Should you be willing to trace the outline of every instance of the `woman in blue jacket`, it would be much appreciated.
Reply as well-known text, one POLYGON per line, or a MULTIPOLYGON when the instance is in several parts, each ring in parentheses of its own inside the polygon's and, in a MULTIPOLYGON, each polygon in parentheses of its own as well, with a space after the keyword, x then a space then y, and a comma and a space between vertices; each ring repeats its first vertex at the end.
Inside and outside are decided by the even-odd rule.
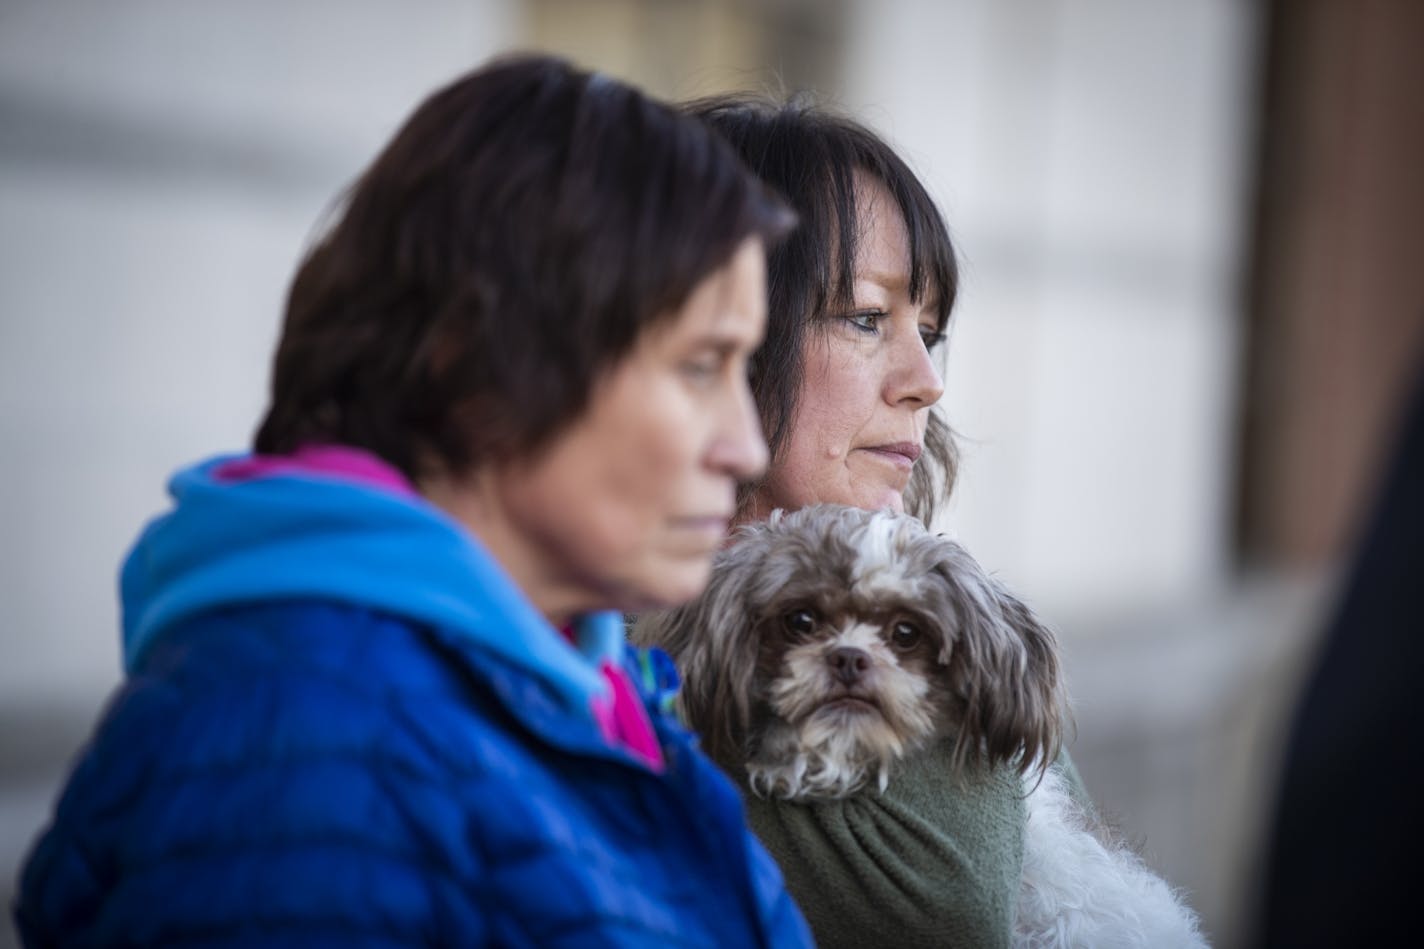
POLYGON ((169 484, 175 506, 145 529, 121 570, 125 679, 25 865, 15 915, 26 945, 798 945, 810 940, 775 867, 747 832, 737 794, 663 710, 671 670, 624 647, 619 612, 675 604, 698 593, 734 510, 737 485, 761 473, 767 457, 745 375, 765 322, 764 247, 788 230, 792 218, 706 129, 621 84, 539 56, 500 60, 438 92, 418 109, 352 190, 336 225, 311 248, 292 285, 267 411, 250 454, 218 457, 177 473, 169 484))

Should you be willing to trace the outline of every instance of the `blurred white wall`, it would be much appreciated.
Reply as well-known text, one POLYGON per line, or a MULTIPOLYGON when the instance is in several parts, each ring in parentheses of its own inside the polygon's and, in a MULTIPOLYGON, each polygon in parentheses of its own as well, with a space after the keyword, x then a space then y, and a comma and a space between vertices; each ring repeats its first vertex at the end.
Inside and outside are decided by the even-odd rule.
POLYGON ((1195 596, 1224 582, 1227 564, 1242 269, 1257 76, 1257 12, 1238 0, 893 0, 855 6, 847 103, 900 143, 940 198, 964 259, 964 293, 949 351, 945 410, 966 443, 963 479, 948 523, 984 561, 1058 616, 1094 615, 1195 596))

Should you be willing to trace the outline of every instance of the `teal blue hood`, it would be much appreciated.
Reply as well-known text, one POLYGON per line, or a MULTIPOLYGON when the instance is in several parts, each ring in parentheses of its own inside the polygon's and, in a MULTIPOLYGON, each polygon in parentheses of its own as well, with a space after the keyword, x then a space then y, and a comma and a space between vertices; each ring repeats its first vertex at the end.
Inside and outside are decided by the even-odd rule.
POLYGON ((580 623, 578 650, 540 614, 488 552, 459 523, 423 499, 326 474, 279 474, 238 481, 215 479, 214 470, 241 456, 221 456, 177 472, 168 484, 175 508, 148 524, 126 560, 120 578, 125 669, 132 673, 147 648, 167 630, 200 613, 237 605, 285 599, 328 599, 386 612, 443 629, 545 681, 574 708, 588 708, 592 699, 608 691, 596 665, 601 657, 617 657, 622 651, 622 621, 617 613, 593 614, 580 623))

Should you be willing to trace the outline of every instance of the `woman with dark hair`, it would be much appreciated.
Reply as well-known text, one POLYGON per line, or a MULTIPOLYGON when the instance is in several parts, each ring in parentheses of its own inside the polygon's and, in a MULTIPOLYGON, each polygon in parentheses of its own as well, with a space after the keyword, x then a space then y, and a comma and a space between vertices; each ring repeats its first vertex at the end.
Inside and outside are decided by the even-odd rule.
POLYGON ((802 225, 769 253, 769 313, 766 340, 752 360, 752 385, 773 459, 763 480, 743 487, 741 520, 761 519, 774 508, 793 509, 821 502, 908 509, 928 525, 938 500, 949 495, 958 459, 950 430, 933 408, 943 391, 936 351, 944 339, 958 289, 957 258, 941 214, 917 177, 884 141, 856 121, 802 102, 782 105, 745 96, 723 96, 684 106, 728 140, 752 169, 796 209, 802 225))
MULTIPOLYGON (((942 215, 916 176, 883 140, 855 121, 801 102, 782 104, 746 97, 720 97, 683 107, 721 134, 763 180, 788 200, 802 223, 768 257, 769 312, 766 340, 752 361, 752 386, 771 450, 765 476, 742 489, 739 522, 762 519, 776 508, 791 510, 822 502, 909 511, 927 523, 954 483, 956 456, 950 430, 933 409, 943 392, 936 348, 942 342, 959 286, 955 255, 942 215)), ((1010 940, 1019 886, 1026 815, 1019 773, 1009 767, 956 769, 948 742, 922 756, 881 795, 873 788, 843 799, 793 803, 744 794, 753 828, 778 861, 821 946, 1003 946, 1010 940)), ((1088 800, 1069 759, 1057 763, 1081 804, 1088 800)))
POLYGON ((355 186, 337 223, 311 250, 293 282, 266 414, 252 454, 214 458, 173 477, 174 508, 146 528, 122 569, 125 677, 25 867, 15 916, 26 944, 423 945, 797 945, 809 937, 770 860, 747 832, 737 794, 664 711, 647 656, 624 649, 619 611, 670 605, 697 594, 735 508, 736 485, 759 475, 767 458, 744 373, 765 321, 764 250, 793 220, 706 128, 620 84, 539 56, 497 61, 427 99, 355 186))

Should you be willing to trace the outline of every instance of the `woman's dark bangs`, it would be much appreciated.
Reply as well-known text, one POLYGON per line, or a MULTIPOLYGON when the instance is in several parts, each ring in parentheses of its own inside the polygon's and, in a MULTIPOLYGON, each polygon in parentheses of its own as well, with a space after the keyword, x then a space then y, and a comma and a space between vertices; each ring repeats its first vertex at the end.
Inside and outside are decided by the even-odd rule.
POLYGON ((797 286, 798 305, 808 322, 815 322, 829 314, 853 307, 854 257, 857 234, 853 172, 856 165, 838 144, 824 135, 801 135, 787 142, 778 157, 797 166, 779 168, 786 198, 797 209, 799 224, 772 259, 786 266, 771 268, 801 275, 789 280, 797 286))
POLYGON ((906 225, 911 265, 909 293, 913 302, 918 305, 933 299, 938 305, 938 329, 943 330, 948 321, 957 293, 958 276, 954 250, 941 215, 929 195, 910 175, 908 169, 895 169, 892 187, 906 225))
POLYGON ((836 154, 828 164, 828 174, 825 184, 827 211, 831 218, 833 240, 827 248, 829 263, 832 267, 829 304, 837 310, 848 310, 854 307, 854 287, 857 251, 860 242, 858 205, 854 178, 856 165, 849 154, 836 154))
POLYGON ((857 171, 879 181, 893 197, 906 227, 910 260, 909 289, 911 300, 918 305, 931 298, 938 303, 938 329, 945 329, 957 294, 957 271, 953 247, 937 207, 910 170, 880 142, 862 133, 854 136, 848 148, 826 144, 825 179, 816 198, 835 219, 828 222, 836 239, 826 253, 834 267, 830 283, 834 307, 845 308, 852 306, 859 217, 854 178, 857 171))

